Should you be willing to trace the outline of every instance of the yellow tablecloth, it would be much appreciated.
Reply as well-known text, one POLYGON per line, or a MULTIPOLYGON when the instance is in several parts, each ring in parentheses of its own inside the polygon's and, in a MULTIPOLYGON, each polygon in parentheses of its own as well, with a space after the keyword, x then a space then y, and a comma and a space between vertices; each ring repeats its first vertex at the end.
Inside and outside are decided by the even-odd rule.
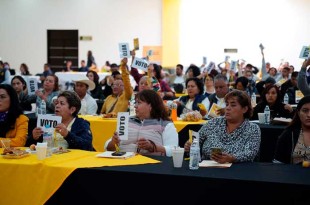
MULTIPOLYGON (((93 136, 93 141, 92 143, 96 151, 100 151, 100 152, 104 151, 104 144, 109 138, 113 136, 113 134, 116 130, 117 123, 116 119, 103 119, 102 117, 98 116, 85 115, 78 116, 81 117, 90 122, 90 125, 93 136)), ((174 124, 178 132, 183 129, 186 125, 191 124, 203 124, 207 121, 203 120, 196 122, 178 121, 174 121, 174 124)))
MULTIPOLYGON (((124 160, 125 159, 114 159, 98 158, 94 156, 100 152, 91 152, 79 150, 71 150, 71 152, 58 155, 54 155, 41 161, 37 159, 35 154, 19 159, 5 159, 0 155, 0 168, 1 172, 0 177, 0 204, 29 204, 33 205, 40 204, 44 204, 55 192, 69 175, 77 168, 109 166, 132 165, 154 163, 160 163, 159 161, 140 155, 124 160)), ((1 148, 0 150, 1 154, 3 152, 1 148)))

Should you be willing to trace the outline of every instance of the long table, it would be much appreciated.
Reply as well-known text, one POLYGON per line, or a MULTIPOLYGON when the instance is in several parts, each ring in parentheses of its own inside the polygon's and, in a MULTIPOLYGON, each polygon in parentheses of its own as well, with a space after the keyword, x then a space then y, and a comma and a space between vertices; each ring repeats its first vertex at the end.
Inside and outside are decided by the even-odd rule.
POLYGON ((189 170, 188 165, 188 161, 183 161, 183 168, 173 168, 172 159, 164 157, 151 157, 163 163, 155 164, 131 166, 91 168, 76 169, 65 181, 55 194, 50 198, 46 204, 187 204, 256 204, 269 204, 271 203, 284 205, 289 204, 310 204, 310 168, 302 168, 301 165, 289 165, 266 163, 244 163, 234 164, 229 168, 200 168, 196 171, 189 170))
MULTIPOLYGON (((262 162, 271 162, 274 157, 274 153, 277 141, 278 138, 285 128, 285 125, 269 125, 257 123, 261 130, 261 142, 259 155, 256 160, 262 162)), ((116 119, 104 119, 99 116, 93 116, 87 115, 82 117, 90 122, 91 129, 93 136, 93 145, 96 151, 104 151, 104 143, 112 136, 116 129, 116 119)), ((188 130, 190 129, 195 131, 199 131, 200 127, 207 121, 200 120, 202 121, 195 122, 175 121, 174 124, 179 134, 179 144, 182 148, 188 139, 188 130)), ((30 115, 29 127, 28 129, 32 131, 36 124, 36 119, 34 115, 30 115)), ((34 142, 28 141, 26 146, 30 146, 29 145, 34 142)), ((31 135, 31 131, 29 134, 31 135)))

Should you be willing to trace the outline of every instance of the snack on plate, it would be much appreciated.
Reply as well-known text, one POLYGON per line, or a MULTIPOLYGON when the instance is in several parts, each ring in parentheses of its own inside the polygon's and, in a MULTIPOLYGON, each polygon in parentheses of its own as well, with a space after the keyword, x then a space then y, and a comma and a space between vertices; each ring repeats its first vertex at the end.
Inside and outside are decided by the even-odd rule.
POLYGON ((191 121, 196 122, 200 120, 202 120, 202 115, 197 111, 192 111, 181 115, 182 120, 185 121, 191 121))
POLYGON ((29 148, 30 148, 31 151, 35 151, 36 149, 36 145, 35 144, 31 144, 29 148))
POLYGON ((4 149, 2 154, 4 158, 12 159, 16 159, 24 157, 29 155, 29 153, 28 152, 24 150, 20 150, 19 148, 6 148, 4 149))

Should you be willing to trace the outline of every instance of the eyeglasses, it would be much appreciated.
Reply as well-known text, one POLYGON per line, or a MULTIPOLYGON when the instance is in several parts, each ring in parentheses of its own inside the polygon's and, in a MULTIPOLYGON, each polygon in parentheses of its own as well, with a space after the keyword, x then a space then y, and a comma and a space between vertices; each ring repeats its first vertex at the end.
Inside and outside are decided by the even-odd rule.
POLYGON ((111 87, 120 87, 125 85, 117 84, 112 84, 111 87))

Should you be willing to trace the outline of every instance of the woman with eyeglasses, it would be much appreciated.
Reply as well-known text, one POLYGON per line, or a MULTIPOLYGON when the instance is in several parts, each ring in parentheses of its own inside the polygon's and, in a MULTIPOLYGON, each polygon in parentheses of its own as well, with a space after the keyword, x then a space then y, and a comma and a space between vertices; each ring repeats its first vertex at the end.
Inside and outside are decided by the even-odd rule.
POLYGON ((144 90, 136 94, 136 101, 135 108, 136 116, 129 119, 129 123, 128 140, 120 140, 119 136, 117 132, 114 133, 113 137, 108 140, 105 144, 105 149, 109 151, 116 151, 115 145, 119 145, 121 151, 132 151, 140 153, 144 155, 153 155, 172 156, 172 147, 178 146, 178 134, 175 127, 173 123, 170 119, 166 110, 162 99, 155 91, 151 90, 144 90))
MULTIPOLYGON (((24 115, 22 110, 19 104, 18 97, 14 89, 11 85, 4 84, 0 84, 0 140, 7 138, 11 140, 10 145, 12 147, 24 147, 27 139, 28 131, 28 124, 29 118, 24 115)), ((0 146, 2 148, 2 142, 0 146)))
POLYGON ((43 99, 45 101, 46 105, 46 110, 47 114, 53 114, 55 110, 54 101, 56 100, 59 93, 59 81, 57 76, 55 75, 50 75, 46 77, 43 84, 43 89, 37 90, 34 95, 29 96, 31 104, 32 103, 36 103, 37 107, 39 107, 43 99))

